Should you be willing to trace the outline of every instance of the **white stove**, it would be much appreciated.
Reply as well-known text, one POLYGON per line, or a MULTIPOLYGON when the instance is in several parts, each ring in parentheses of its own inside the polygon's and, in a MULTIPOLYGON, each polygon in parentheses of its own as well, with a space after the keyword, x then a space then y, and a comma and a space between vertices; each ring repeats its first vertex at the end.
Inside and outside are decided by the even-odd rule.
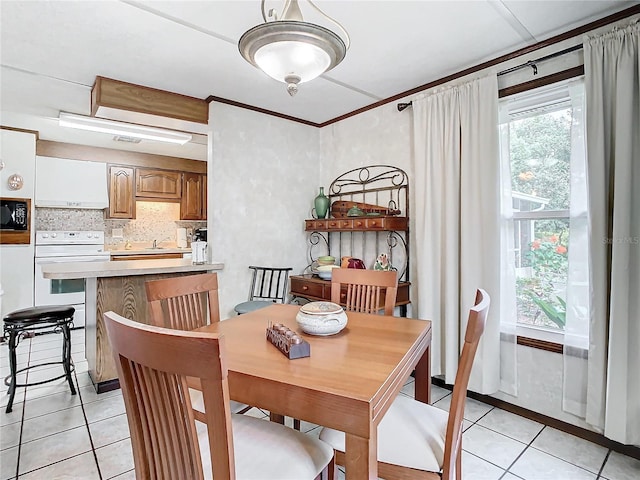
POLYGON ((52 305, 72 305, 76 310, 74 317, 74 327, 82 327, 85 323, 85 294, 84 279, 51 280, 43 278, 41 265, 48 263, 109 261, 109 255, 104 249, 104 232, 100 231, 37 231, 35 238, 35 306, 52 305))

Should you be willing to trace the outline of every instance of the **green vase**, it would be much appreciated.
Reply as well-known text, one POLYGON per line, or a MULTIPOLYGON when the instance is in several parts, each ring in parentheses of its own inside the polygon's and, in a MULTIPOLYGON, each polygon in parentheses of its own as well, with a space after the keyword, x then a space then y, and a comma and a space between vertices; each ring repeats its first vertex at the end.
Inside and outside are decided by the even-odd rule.
POLYGON ((314 202, 314 206, 317 218, 319 219, 323 219, 326 217, 329 207, 330 200, 324 193, 324 188, 319 186, 319 194, 315 197, 314 202))

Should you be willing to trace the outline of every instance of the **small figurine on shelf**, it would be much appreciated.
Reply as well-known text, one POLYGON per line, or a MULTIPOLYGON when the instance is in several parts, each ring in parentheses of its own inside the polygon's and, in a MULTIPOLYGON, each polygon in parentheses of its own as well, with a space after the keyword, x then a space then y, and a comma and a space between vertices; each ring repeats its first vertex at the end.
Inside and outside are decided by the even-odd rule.
POLYGON ((386 271, 393 270, 393 268, 390 262, 387 254, 383 252, 379 254, 374 264, 373 270, 386 271))

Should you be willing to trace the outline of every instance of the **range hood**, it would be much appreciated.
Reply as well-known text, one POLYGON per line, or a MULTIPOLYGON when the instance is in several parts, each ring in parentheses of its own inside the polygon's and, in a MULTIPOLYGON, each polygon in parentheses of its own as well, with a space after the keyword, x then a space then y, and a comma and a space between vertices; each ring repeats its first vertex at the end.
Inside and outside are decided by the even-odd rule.
POLYGON ((82 161, 40 156, 36 156, 35 207, 101 209, 107 208, 109 204, 107 186, 107 164, 100 162, 82 161))

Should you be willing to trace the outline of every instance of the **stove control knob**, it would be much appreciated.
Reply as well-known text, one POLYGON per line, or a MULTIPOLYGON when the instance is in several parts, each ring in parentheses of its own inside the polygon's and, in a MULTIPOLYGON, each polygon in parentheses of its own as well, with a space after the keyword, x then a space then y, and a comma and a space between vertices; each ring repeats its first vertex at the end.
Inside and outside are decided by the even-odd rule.
POLYGON ((87 238, 92 238, 93 235, 91 233, 87 233, 87 238))
POLYGON ((42 236, 44 238, 48 238, 49 236, 49 234, 47 233, 43 233, 42 236))
POLYGON ((57 237, 57 233, 52 233, 51 236, 52 238, 56 238, 57 237))

